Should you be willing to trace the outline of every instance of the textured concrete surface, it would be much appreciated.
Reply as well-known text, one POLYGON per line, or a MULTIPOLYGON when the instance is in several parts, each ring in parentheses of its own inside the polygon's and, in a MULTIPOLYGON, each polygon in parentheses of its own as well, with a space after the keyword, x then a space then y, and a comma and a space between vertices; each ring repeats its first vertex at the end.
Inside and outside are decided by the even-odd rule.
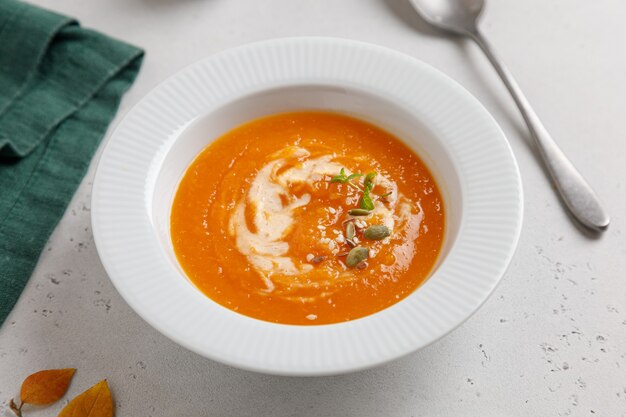
MULTIPOLYGON (((403 0, 90 0, 35 0, 39 4, 79 18, 84 24, 144 47, 148 51, 140 78, 121 106, 120 117, 157 83, 181 68, 209 54, 246 42, 279 36, 322 35, 346 37, 386 45, 422 59, 452 76, 480 99, 504 128, 521 167, 526 197, 525 222, 518 251, 500 286, 480 311, 455 332, 422 351, 380 368, 345 376, 310 379, 272 377, 241 371, 206 360, 174 344, 143 322, 118 295, 105 274, 94 247, 90 226, 91 170, 54 233, 20 301, 0 330, 0 416, 9 416, 8 399, 17 394, 23 377, 41 368, 78 367, 68 397, 72 397, 103 378, 108 378, 116 401, 118 416, 563 416, 626 416, 626 243, 624 239, 626 204, 626 55, 624 51, 626 3, 621 0, 562 0, 490 1, 481 26, 510 67, 551 132, 607 204, 614 222, 601 238, 586 237, 565 215, 529 145, 521 119, 493 72, 473 44, 440 38, 423 29, 403 0)), ((26 417, 57 415, 61 402, 48 409, 28 410, 26 417)))

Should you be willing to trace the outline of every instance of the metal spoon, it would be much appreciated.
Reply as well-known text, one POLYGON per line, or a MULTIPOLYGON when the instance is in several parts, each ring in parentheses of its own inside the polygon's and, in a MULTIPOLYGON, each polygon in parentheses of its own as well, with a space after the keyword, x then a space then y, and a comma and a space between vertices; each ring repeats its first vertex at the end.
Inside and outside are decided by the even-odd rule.
POLYGON ((484 0, 410 0, 413 6, 424 21, 437 28, 473 39, 481 48, 500 76, 518 106, 552 178, 563 200, 575 218, 579 220, 584 226, 597 231, 605 230, 609 224, 610 219, 593 190, 556 144, 534 111, 511 74, 494 52, 477 27, 477 22, 484 5, 484 0))

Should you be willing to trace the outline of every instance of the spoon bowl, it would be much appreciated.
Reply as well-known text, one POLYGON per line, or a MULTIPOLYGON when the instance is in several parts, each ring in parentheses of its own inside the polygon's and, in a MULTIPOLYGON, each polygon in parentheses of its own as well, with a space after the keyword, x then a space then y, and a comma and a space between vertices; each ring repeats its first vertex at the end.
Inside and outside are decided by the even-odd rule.
POLYGON ((484 0, 410 0, 413 6, 418 12, 423 19, 433 26, 443 30, 457 34, 467 35, 476 31, 478 18, 480 17, 484 6, 484 0))

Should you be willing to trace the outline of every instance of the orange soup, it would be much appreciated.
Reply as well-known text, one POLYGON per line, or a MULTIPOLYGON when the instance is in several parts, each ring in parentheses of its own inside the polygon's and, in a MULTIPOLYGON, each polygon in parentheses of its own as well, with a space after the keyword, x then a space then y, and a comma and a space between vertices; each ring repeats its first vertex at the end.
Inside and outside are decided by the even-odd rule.
POLYGON ((306 325, 337 323, 369 315, 396 303, 414 291, 429 275, 441 250, 445 222, 444 205, 438 188, 429 170, 416 154, 390 133, 358 119, 328 112, 295 112, 275 115, 248 122, 218 138, 199 154, 184 174, 174 198, 171 217, 171 237, 178 261, 191 281, 206 295, 221 305, 245 315, 270 322, 306 325))

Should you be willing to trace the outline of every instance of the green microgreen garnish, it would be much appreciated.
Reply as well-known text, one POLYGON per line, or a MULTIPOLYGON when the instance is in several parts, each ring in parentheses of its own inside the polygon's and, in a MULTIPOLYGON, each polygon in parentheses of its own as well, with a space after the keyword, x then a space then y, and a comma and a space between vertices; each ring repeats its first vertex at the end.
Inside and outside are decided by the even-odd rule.
POLYGON ((358 173, 354 173, 348 176, 346 176, 344 167, 342 168, 339 175, 333 176, 330 181, 332 183, 336 183, 336 182, 340 183, 345 184, 352 180, 353 179, 363 176, 363 174, 358 173))
POLYGON ((331 183, 340 182, 338 183, 343 183, 347 182, 347 178, 345 174, 345 169, 341 167, 340 174, 332 177, 330 181, 331 183))
POLYGON ((366 189, 372 190, 374 186, 374 180, 377 174, 376 172, 371 172, 367 174, 364 180, 364 185, 366 189))
POLYGON ((392 192, 386 192, 388 193, 381 194, 377 194, 377 201, 389 202, 386 198, 392 194, 392 192))
POLYGON ((365 176, 364 183, 363 195, 359 202, 359 206, 363 209, 370 210, 374 210, 374 203, 371 197, 370 192, 374 187, 374 180, 377 174, 376 172, 370 172, 365 176))
POLYGON ((364 193, 359 202, 359 207, 366 210, 374 210, 374 204, 372 200, 368 190, 367 191, 367 187, 364 191, 364 193))
POLYGON ((366 210, 374 210, 374 203, 370 194, 375 185, 374 180, 377 174, 376 172, 371 172, 366 175, 359 173, 354 173, 348 176, 345 172, 345 168, 341 168, 340 173, 332 177, 330 181, 332 183, 339 183, 348 185, 364 193, 359 201, 359 208, 366 210), (363 188, 361 188, 350 181, 354 179, 364 176, 363 184, 363 188))
POLYGON ((332 183, 338 183, 345 184, 357 190, 361 189, 350 181, 364 175, 359 173, 354 173, 348 176, 346 176, 344 167, 340 169, 340 174, 332 177, 330 181, 332 183))

